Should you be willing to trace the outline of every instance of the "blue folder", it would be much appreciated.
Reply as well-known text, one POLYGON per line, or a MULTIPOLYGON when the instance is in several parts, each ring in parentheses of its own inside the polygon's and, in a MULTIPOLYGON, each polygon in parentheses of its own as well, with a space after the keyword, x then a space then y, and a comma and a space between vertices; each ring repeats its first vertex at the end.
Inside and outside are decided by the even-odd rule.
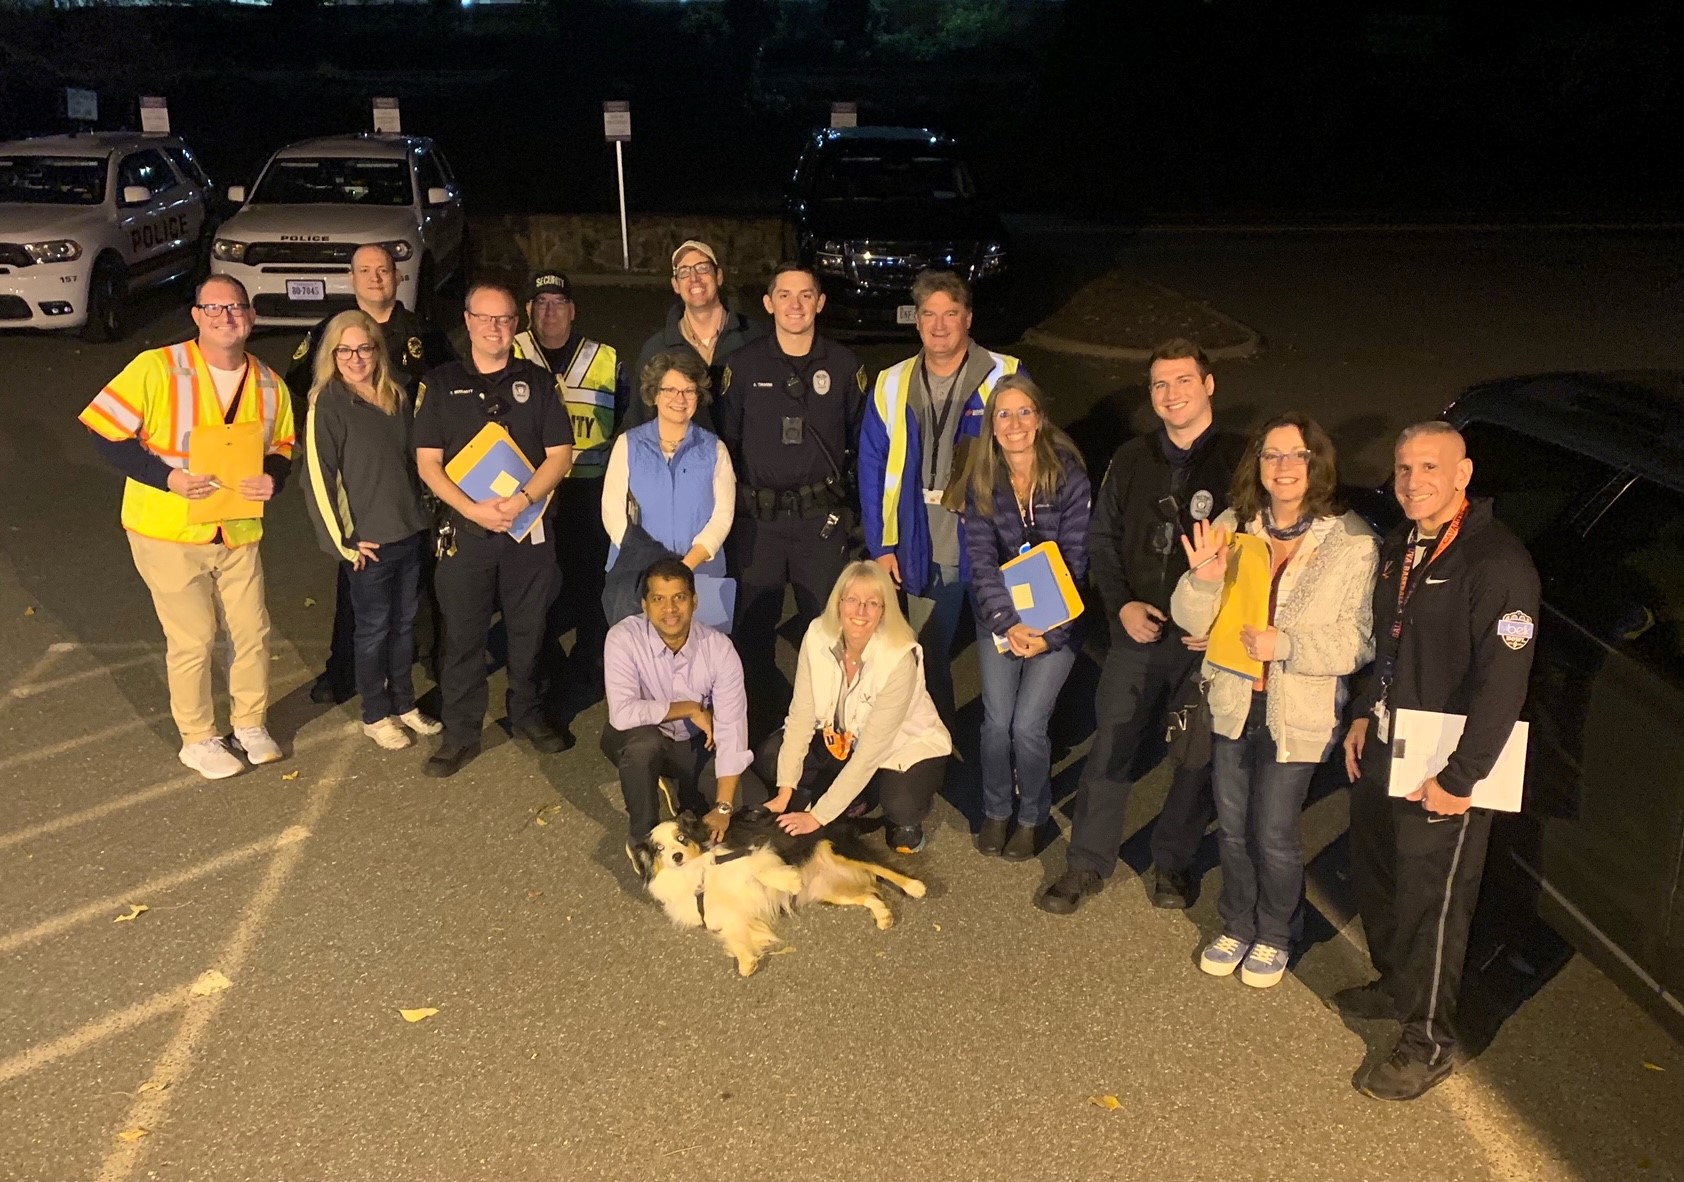
POLYGON ((737 579, 699 573, 695 576, 697 600, 694 618, 728 635, 731 631, 737 588, 737 579))
POLYGON ((1032 629, 1044 631, 1066 624, 1079 616, 1084 607, 1068 568, 1056 543, 1048 540, 1001 565, 1001 574, 1020 620, 1032 629))
MULTIPOLYGON (((457 453, 446 466, 446 475, 475 501, 511 496, 531 479, 535 470, 516 445, 506 429, 497 423, 487 423, 467 446, 457 453)), ((542 516, 553 493, 519 513, 508 533, 517 541, 523 541, 542 516)))

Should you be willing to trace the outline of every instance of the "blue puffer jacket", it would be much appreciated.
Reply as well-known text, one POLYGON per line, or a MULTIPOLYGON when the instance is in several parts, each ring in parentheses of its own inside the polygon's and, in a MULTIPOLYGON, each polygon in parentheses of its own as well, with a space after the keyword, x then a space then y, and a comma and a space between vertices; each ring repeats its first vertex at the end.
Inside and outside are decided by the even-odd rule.
MULTIPOLYGON (((963 536, 968 552, 976 616, 980 629, 1001 636, 1020 621, 999 570, 1002 563, 1018 555, 1021 546, 1055 541, 1074 580, 1080 585, 1088 570, 1087 540, 1091 503, 1091 485, 1078 458, 1065 454, 1065 480, 1050 498, 1038 491, 1033 502, 1033 524, 1026 523, 1019 513, 1008 473, 1003 464, 998 472, 991 514, 978 506, 973 495, 967 498, 963 536)), ((1058 651, 1071 643, 1078 620, 1045 633, 1048 651, 1058 651)))

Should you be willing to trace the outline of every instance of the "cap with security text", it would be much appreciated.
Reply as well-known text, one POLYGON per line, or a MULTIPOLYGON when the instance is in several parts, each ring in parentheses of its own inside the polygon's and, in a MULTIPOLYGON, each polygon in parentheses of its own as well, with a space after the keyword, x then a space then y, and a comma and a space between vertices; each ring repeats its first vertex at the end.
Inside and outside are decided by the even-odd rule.
POLYGON ((570 300, 572 299, 570 283, 566 275, 558 272, 544 272, 536 275, 529 284, 528 299, 534 299, 541 294, 558 294, 570 300))

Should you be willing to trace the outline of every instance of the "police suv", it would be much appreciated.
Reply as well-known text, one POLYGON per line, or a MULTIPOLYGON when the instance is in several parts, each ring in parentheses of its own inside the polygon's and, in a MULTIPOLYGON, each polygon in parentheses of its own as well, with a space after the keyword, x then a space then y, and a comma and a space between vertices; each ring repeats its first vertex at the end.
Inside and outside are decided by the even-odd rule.
POLYGON ((258 324, 308 326, 355 304, 351 286, 351 257, 359 245, 381 243, 390 250, 398 266, 398 296, 407 308, 426 314, 439 285, 466 275, 467 233, 460 192, 445 157, 429 138, 394 134, 361 134, 306 140, 276 151, 249 192, 242 186, 230 186, 227 197, 242 208, 222 226, 212 247, 212 271, 240 279, 251 293, 258 324))
POLYGON ((120 131, 40 137, 0 144, 0 327, 81 329, 87 340, 118 340, 124 332, 124 302, 133 292, 177 280, 194 278, 207 258, 212 229, 212 184, 188 147, 177 138, 120 131))

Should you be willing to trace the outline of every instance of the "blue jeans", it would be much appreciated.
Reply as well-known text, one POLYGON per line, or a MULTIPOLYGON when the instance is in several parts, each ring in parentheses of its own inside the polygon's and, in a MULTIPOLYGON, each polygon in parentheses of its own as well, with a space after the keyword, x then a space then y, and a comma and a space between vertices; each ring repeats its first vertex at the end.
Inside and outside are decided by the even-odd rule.
POLYGON ((365 725, 415 708, 412 665, 414 661, 414 623, 421 591, 423 548, 428 536, 424 531, 398 541, 380 545, 378 562, 370 561, 359 572, 346 563, 354 620, 353 645, 356 688, 362 699, 362 718, 365 725))
POLYGON ((1021 799, 1016 812, 1020 826, 1037 826, 1049 819, 1051 808, 1050 768, 1052 747, 1046 730, 1062 687, 1078 655, 1072 645, 1027 659, 998 651, 991 636, 984 634, 977 642, 984 713, 981 735, 981 767, 984 815, 991 819, 1009 821, 1013 812, 1013 768, 1015 755, 1016 784, 1021 799))
POLYGON ((1243 942, 1259 942, 1289 951, 1303 887, 1301 816, 1309 784, 1318 763, 1277 763, 1277 747, 1267 728, 1265 693, 1255 693, 1241 737, 1235 740, 1213 735, 1212 776, 1217 813, 1223 884, 1217 907, 1227 934, 1243 942))
POLYGON ((907 594, 907 617, 922 646, 926 687, 944 722, 952 719, 955 710, 950 651, 965 606, 968 584, 960 581, 957 566, 932 566, 930 585, 925 596, 907 594))

